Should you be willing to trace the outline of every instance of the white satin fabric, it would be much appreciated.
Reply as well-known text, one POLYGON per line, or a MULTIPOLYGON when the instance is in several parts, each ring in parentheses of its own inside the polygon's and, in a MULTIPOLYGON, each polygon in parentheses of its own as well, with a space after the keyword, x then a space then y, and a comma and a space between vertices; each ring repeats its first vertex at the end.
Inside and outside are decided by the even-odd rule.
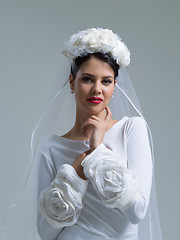
POLYGON ((143 220, 146 214, 150 197, 152 177, 152 160, 145 120, 139 117, 124 117, 106 132, 103 143, 84 159, 82 163, 87 180, 84 180, 79 177, 71 165, 75 158, 81 153, 89 149, 88 141, 76 141, 63 138, 55 135, 44 144, 40 156, 38 201, 39 209, 37 220, 37 226, 40 237, 44 240, 81 240, 88 239, 101 240, 105 239, 110 240, 138 240, 138 223, 143 220))

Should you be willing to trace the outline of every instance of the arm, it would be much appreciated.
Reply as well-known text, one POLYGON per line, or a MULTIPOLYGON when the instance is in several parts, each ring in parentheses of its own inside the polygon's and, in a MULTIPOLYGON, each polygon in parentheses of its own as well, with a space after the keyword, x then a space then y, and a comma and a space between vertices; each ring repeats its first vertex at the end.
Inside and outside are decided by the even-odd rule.
POLYGON ((146 125, 143 119, 139 118, 132 118, 126 126, 125 133, 126 131, 127 157, 127 166, 123 166, 121 163, 121 159, 115 159, 111 151, 104 146, 104 144, 99 145, 89 156, 87 156, 81 164, 84 168, 84 172, 87 178, 89 178, 98 194, 107 207, 122 209, 130 222, 135 223, 139 222, 145 216, 148 206, 151 189, 152 169, 152 161, 148 138, 146 125))
POLYGON ((87 187, 87 182, 79 177, 73 167, 67 164, 62 165, 58 170, 57 175, 52 163, 47 156, 42 155, 40 162, 39 171, 38 204, 38 211, 37 226, 40 237, 44 240, 53 240, 57 238, 57 237, 65 226, 73 225, 77 221, 81 211, 82 207, 82 200, 87 187))
POLYGON ((141 221, 145 217, 148 207, 150 198, 152 181, 152 176, 153 166, 150 146, 148 136, 146 123, 142 118, 138 117, 133 120, 129 126, 129 129, 127 129, 127 151, 128 169, 132 169, 136 174, 139 180, 138 190, 136 196, 134 200, 130 206, 125 212, 125 213, 130 221, 135 224, 141 221))
MULTIPOLYGON (((48 187, 55 176, 55 170, 49 160, 42 154, 41 154, 39 158, 38 178, 38 199, 39 199, 41 192, 48 187)), ((37 229, 41 239, 46 240, 54 240, 59 234, 61 232, 62 228, 59 229, 55 229, 51 227, 45 219, 40 213, 39 211, 39 207, 37 204, 37 229)))

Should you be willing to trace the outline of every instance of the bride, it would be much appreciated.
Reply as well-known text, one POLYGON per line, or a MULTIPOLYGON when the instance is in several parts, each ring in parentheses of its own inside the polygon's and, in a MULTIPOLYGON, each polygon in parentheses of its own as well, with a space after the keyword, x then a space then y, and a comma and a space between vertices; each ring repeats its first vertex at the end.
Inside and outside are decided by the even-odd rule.
MULTIPOLYGON (((109 30, 99 29, 88 29, 71 37, 63 53, 72 59, 69 80, 70 88, 75 97, 76 109, 76 116, 74 125, 67 133, 62 136, 55 135, 43 145, 40 160, 39 174, 38 203, 39 209, 37 225, 39 234, 42 239, 52 240, 57 239, 69 240, 92 239, 96 240, 111 239, 117 239, 122 240, 127 239, 136 240, 140 239, 138 235, 138 224, 145 218, 150 198, 152 179, 152 171, 153 165, 146 123, 143 118, 137 116, 131 117, 125 116, 120 119, 113 119, 111 111, 108 105, 113 96, 119 69, 129 64, 130 54, 124 43, 113 33, 109 30), (111 39, 108 46, 107 39, 111 39)), ((120 108, 123 107, 117 102, 115 107, 120 108)))

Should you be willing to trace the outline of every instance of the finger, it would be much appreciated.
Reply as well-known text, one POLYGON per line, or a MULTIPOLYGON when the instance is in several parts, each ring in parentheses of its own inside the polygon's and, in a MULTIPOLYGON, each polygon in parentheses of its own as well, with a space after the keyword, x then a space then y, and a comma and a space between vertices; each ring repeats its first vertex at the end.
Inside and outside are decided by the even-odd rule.
POLYGON ((90 149, 84 152, 79 155, 80 161, 81 161, 92 151, 90 149))
POLYGON ((90 127, 90 124, 88 123, 84 123, 80 128, 82 133, 84 134, 89 127, 90 127))
POLYGON ((84 122, 86 123, 90 120, 102 121, 101 120, 101 119, 95 115, 93 115, 84 122))
POLYGON ((100 122, 101 121, 97 116, 93 115, 93 117, 92 115, 90 119, 92 119, 100 122))
POLYGON ((84 132, 86 131, 88 127, 92 127, 96 126, 97 122, 96 120, 90 119, 88 121, 83 124, 80 128, 81 128, 82 133, 86 133, 84 132))
POLYGON ((89 126, 83 125, 84 126, 80 126, 82 127, 80 128, 82 133, 84 134, 89 126))
POLYGON ((86 155, 86 156, 91 153, 91 150, 90 149, 84 152, 86 155))
POLYGON ((108 105, 106 108, 107 113, 105 118, 105 122, 106 120, 107 122, 111 119, 112 115, 111 111, 108 105))

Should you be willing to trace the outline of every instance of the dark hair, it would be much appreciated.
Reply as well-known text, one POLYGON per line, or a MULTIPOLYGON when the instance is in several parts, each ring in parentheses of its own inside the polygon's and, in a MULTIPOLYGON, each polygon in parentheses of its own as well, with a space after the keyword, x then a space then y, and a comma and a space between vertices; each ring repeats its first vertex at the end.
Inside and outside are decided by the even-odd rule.
POLYGON ((78 71, 84 62, 88 61, 91 57, 92 56, 93 56, 109 64, 113 70, 114 72, 114 78, 115 80, 118 75, 118 71, 120 67, 112 57, 107 53, 103 54, 105 53, 96 52, 94 53, 83 56, 80 56, 76 58, 71 66, 71 73, 74 79, 75 79, 78 71))

